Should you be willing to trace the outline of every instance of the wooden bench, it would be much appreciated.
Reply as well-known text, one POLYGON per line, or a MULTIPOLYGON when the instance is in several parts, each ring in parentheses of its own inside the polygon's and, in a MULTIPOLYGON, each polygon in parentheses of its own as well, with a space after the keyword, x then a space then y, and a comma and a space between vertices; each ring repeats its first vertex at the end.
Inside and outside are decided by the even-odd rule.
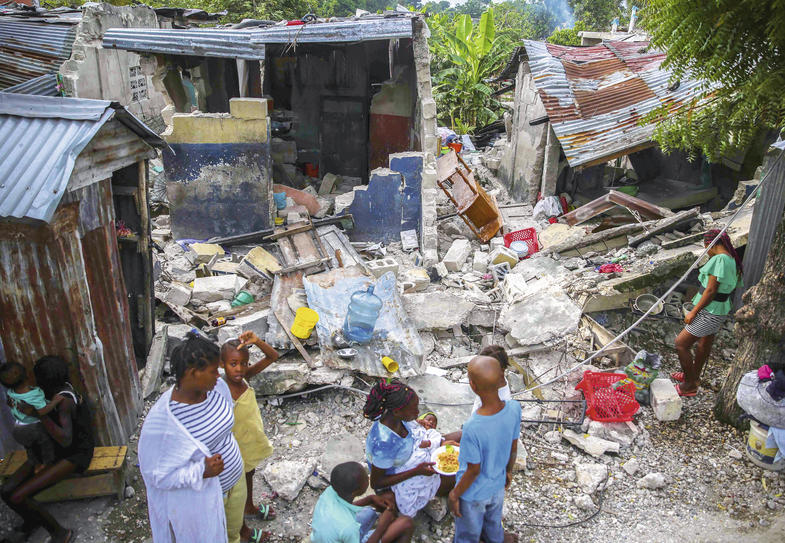
MULTIPOLYGON (((127 466, 126 454, 128 446, 110 446, 108 447, 96 447, 90 464, 83 474, 75 474, 36 494, 35 499, 39 502, 52 502, 115 495, 121 500, 124 496, 127 466)), ((13 452, 0 462, 0 480, 7 478, 15 472, 27 459, 26 451, 22 450, 13 452)))

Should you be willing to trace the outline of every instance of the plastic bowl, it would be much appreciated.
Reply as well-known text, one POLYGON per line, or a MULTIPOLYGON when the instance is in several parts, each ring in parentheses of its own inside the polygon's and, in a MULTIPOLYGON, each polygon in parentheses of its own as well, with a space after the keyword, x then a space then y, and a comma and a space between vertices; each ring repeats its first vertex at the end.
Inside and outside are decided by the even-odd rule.
POLYGON ((514 251, 518 254, 519 259, 525 258, 529 254, 529 249, 528 244, 524 241, 518 240, 510 243, 509 248, 514 251))

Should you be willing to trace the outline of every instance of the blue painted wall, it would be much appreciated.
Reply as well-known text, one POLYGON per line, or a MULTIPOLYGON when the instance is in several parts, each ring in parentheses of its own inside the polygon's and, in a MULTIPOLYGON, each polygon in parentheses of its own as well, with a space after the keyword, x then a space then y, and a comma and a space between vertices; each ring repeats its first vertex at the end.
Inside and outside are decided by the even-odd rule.
POLYGON ((171 146, 174 154, 166 148, 162 156, 167 180, 167 195, 169 200, 173 236, 177 239, 191 238, 202 239, 246 233, 270 227, 270 149, 268 143, 173 144, 171 146))
POLYGON ((400 240, 400 231, 415 229, 419 237, 422 220, 421 186, 422 182, 423 159, 419 154, 390 154, 390 170, 376 170, 372 172, 367 191, 355 191, 354 200, 345 212, 353 214, 355 226, 349 237, 354 241, 368 241, 389 243, 400 240))

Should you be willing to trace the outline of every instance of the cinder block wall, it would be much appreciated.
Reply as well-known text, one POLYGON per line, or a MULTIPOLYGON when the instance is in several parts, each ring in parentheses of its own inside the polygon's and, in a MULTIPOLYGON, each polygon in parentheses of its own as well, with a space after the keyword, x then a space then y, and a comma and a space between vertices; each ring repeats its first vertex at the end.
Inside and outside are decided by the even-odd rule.
POLYGON ((270 137, 266 100, 257 98, 231 98, 230 113, 210 113, 174 114, 171 128, 162 134, 172 149, 163 152, 163 161, 167 179, 167 194, 170 204, 172 231, 175 239, 191 238, 199 239, 240 234, 268 228, 272 223, 270 202, 272 197, 270 137))

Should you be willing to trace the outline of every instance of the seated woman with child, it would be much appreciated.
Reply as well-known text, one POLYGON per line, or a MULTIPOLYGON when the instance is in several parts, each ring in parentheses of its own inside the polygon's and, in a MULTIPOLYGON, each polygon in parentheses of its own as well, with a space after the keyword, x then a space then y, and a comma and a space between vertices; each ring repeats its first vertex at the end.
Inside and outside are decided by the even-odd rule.
POLYGON ((455 443, 460 440, 460 431, 442 436, 431 427, 430 416, 427 424, 418 423, 419 407, 419 398, 414 390, 397 380, 379 382, 370 390, 363 414, 374 422, 366 441, 366 457, 371 469, 370 485, 379 494, 390 492, 394 494, 398 510, 402 516, 413 517, 435 496, 446 496, 455 484, 455 476, 441 476, 434 471, 430 453, 444 443, 455 443))

